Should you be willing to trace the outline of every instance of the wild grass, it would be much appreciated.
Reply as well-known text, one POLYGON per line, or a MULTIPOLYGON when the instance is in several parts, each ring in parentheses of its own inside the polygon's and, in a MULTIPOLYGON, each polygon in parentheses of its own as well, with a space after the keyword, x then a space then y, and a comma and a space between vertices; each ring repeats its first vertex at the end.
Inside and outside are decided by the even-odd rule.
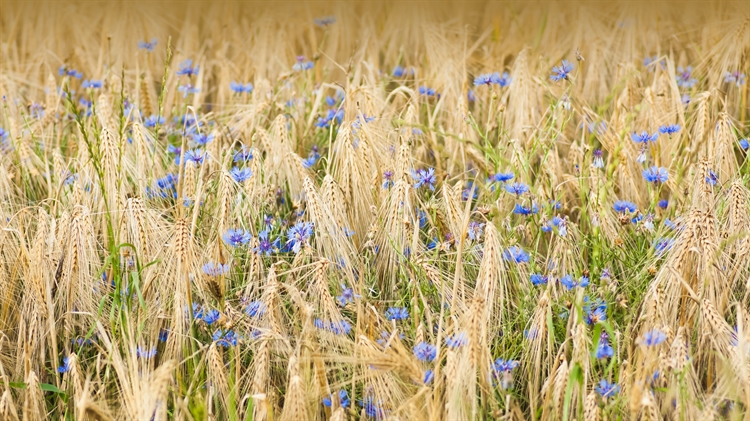
POLYGON ((750 11, 744 2, 630 4, 443 2, 433 5, 408 2, 252 5, 235 2, 169 2, 96 4, 73 2, 3 2, 0 26, 0 419, 135 420, 574 420, 738 420, 750 417, 750 216, 747 72, 750 68, 750 11))

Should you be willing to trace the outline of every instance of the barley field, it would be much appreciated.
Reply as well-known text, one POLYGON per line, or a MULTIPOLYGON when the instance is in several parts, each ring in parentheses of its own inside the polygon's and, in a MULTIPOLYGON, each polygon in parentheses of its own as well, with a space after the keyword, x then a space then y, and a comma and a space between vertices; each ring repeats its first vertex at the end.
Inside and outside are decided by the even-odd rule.
POLYGON ((5 420, 656 420, 750 420, 750 181, 747 74, 750 69, 750 2, 408 2, 173 2, 1 1, 0 11, 0 419, 5 420))

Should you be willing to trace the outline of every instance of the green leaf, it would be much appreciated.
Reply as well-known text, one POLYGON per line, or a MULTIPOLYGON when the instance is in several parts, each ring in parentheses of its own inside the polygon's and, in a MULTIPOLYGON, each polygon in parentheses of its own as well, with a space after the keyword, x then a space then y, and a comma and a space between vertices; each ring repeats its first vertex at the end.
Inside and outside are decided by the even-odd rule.
POLYGON ((574 382, 583 383, 583 373, 581 367, 576 363, 570 371, 565 393, 563 412, 563 421, 567 421, 571 403, 574 382))
POLYGON ((28 385, 26 383, 22 382, 9 382, 9 386, 13 388, 22 389, 26 389, 28 385))
POLYGON ((600 343, 602 326, 599 322, 594 326, 593 335, 594 342, 593 345, 593 349, 591 353, 591 355, 592 359, 596 359, 596 353, 598 349, 600 343))
POLYGON ((54 385, 46 383, 40 383, 40 388, 44 391, 59 394, 65 395, 65 393, 54 385))

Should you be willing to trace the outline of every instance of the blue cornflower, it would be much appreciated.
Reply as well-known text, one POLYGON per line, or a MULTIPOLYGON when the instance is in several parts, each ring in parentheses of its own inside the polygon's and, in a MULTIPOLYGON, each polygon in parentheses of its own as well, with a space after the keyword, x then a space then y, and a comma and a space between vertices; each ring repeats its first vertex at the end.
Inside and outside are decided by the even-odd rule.
POLYGON ((517 182, 510 184, 506 184, 505 188, 508 193, 514 194, 519 196, 529 191, 529 186, 523 183, 519 182, 517 182))
POLYGON ((220 276, 229 271, 230 266, 229 263, 224 264, 211 262, 208 262, 202 266, 202 269, 205 274, 212 277, 220 276))
POLYGON ((214 323, 220 318, 220 314, 218 310, 214 309, 213 309, 206 311, 203 316, 203 320, 209 325, 213 324, 214 323))
POLYGON ((654 183, 665 183, 668 179, 668 172, 666 168, 653 166, 649 168, 644 170, 643 170, 642 174, 644 178, 647 182, 654 183))
POLYGON ((380 402, 376 403, 374 402, 372 397, 366 397, 363 401, 359 401, 360 406, 362 406, 365 412, 368 417, 375 418, 379 420, 384 419, 386 415, 385 411, 380 407, 380 402))
POLYGON ((569 76, 569 74, 574 68, 573 64, 566 60, 562 60, 562 65, 553 67, 552 72, 553 72, 550 78, 553 81, 557 82, 564 79, 567 80, 569 76))
POLYGON ((539 333, 538 329, 534 328, 533 328, 529 330, 524 330, 524 337, 529 340, 532 340, 537 338, 539 333))
POLYGON ((683 68, 682 66, 678 66, 677 73, 676 77, 678 86, 684 88, 692 88, 698 81, 697 79, 692 77, 692 66, 688 66, 687 68, 683 68))
MULTIPOLYGON (((351 405, 350 399, 347 392, 343 389, 341 389, 338 394, 339 405, 343 408, 347 408, 351 405)), ((323 398, 322 402, 324 406, 328 407, 332 407, 334 396, 330 394, 330 396, 323 398)))
POLYGON ((639 149, 639 153, 636 159, 636 163, 642 164, 646 162, 648 154, 648 150, 647 145, 646 143, 643 143, 639 149))
POLYGON ((238 336, 236 334, 233 330, 221 331, 223 330, 218 330, 213 333, 212 338, 214 342, 217 342, 217 345, 226 348, 237 345, 238 336))
POLYGON ((665 60, 663 60, 659 61, 657 55, 652 56, 654 57, 645 57, 643 63, 645 67, 647 67, 650 72, 654 72, 657 62, 661 65, 662 69, 666 69, 666 64, 665 60))
POLYGON ((383 174, 383 180, 384 180, 382 185, 384 189, 390 189, 393 185, 394 184, 392 180, 393 175, 393 171, 389 170, 385 170, 383 174))
POLYGON ((253 87, 252 83, 248 83, 244 84, 244 85, 235 81, 231 81, 233 82, 230 82, 230 88, 235 94, 251 93, 254 87, 253 87))
POLYGON ((316 127, 323 128, 329 128, 333 122, 334 123, 340 124, 343 120, 344 115, 344 111, 341 109, 335 110, 337 109, 328 109, 326 117, 319 117, 315 125, 316 127))
POLYGON ((749 143, 748 139, 742 138, 744 139, 740 139, 739 142, 740 147, 744 150, 748 150, 749 147, 750 149, 750 141, 749 143))
POLYGON ((725 72, 725 80, 724 78, 725 83, 735 83, 737 87, 738 87, 745 83, 745 75, 744 73, 740 73, 740 71, 728 72, 729 71, 725 72))
POLYGON ((429 385, 434 379, 434 373, 432 369, 427 369, 429 370, 426 370, 423 376, 423 384, 425 385, 429 385))
POLYGON ((224 234, 222 238, 226 244, 232 247, 239 247, 248 243, 252 238, 251 234, 247 231, 242 229, 228 229, 224 234))
MULTIPOLYGON (((607 123, 606 123, 602 121, 596 122, 598 121, 592 121, 585 125, 588 129, 589 133, 593 133, 596 132, 599 134, 603 134, 607 132, 607 123)), ((581 123, 581 127, 583 127, 585 123, 581 123)), ((590 117, 586 117, 587 121, 590 117)))
POLYGON ((243 183, 251 178, 253 174, 249 168, 245 168, 241 169, 237 167, 233 167, 230 171, 230 174, 237 183, 243 183))
MULTIPOLYGON (((362 114, 363 120, 358 115, 357 117, 351 125, 352 127, 352 133, 356 135, 356 131, 360 129, 363 121, 365 125, 366 124, 371 122, 377 117, 373 116, 367 116, 366 114, 362 114)), ((357 146, 357 143, 353 144, 354 148, 358 147, 357 146)))
POLYGON ((548 277, 540 274, 531 274, 530 276, 530 280, 533 286, 543 285, 547 284, 548 280, 548 277))
POLYGON ((445 338, 445 343, 449 348, 454 349, 462 346, 469 342, 465 332, 460 332, 445 338))
POLYGON ((506 71, 501 75, 497 72, 492 73, 481 74, 475 78, 474 83, 475 86, 487 85, 496 84, 502 87, 509 85, 512 79, 506 71))
POLYGON ((144 348, 138 346, 136 349, 136 356, 140 358, 150 359, 156 356, 157 354, 157 348, 155 347, 150 348, 152 349, 144 348))
POLYGON ((501 182, 503 183, 510 180, 514 178, 514 174, 515 173, 511 172, 506 173, 498 172, 491 178, 496 182, 501 182))
POLYGON ((261 301, 250 301, 245 307, 245 314, 249 316, 254 318, 261 317, 265 314, 267 308, 265 303, 261 301))
POLYGON ((196 133, 192 135, 192 137, 193 141, 199 145, 204 146, 210 142, 214 139, 214 135, 212 134, 200 133, 196 133))
POLYGON ((470 193, 471 195, 472 200, 477 199, 478 197, 478 190, 477 188, 473 188, 473 182, 468 180, 467 185, 463 190, 462 188, 462 201, 466 201, 469 200, 470 193))
POLYGON ((60 365, 57 369, 58 373, 65 373, 69 371, 72 367, 72 363, 69 357, 65 357, 64 356, 62 365, 60 365))
POLYGON ((589 121, 587 125, 585 122, 581 122, 580 126, 581 128, 586 127, 589 133, 593 133, 604 134, 607 130, 607 126, 606 122, 602 121, 590 121, 592 117, 586 116, 585 120, 589 121))
POLYGON ((414 355, 421 361, 425 362, 429 362, 433 361, 436 357, 437 353, 437 348, 433 345, 425 342, 421 342, 414 346, 413 351, 414 355))
MULTIPOLYGON (((192 305, 192 308, 193 318, 198 320, 202 319, 204 315, 204 311, 203 307, 199 304, 194 302, 192 305)), ((186 307, 185 310, 189 315, 189 311, 186 307)))
POLYGON ((505 260, 512 261, 516 263, 529 263, 530 257, 528 253, 518 246, 515 245, 510 247, 503 252, 503 256, 505 260))
POLYGON ((537 214, 539 210, 539 209, 536 203, 532 203, 530 207, 526 207, 521 205, 522 204, 515 204, 514 211, 512 211, 516 214, 527 216, 533 214, 537 214))
POLYGON ((668 207, 669 201, 666 199, 662 199, 658 201, 658 207, 662 209, 666 209, 668 207))
POLYGON ((91 339, 87 339, 83 337, 78 337, 78 338, 71 340, 71 343, 81 347, 93 344, 95 342, 91 339))
MULTIPOLYGON (((376 343, 381 346, 385 348, 389 347, 390 345, 391 335, 389 332, 385 331, 381 331, 380 337, 381 338, 376 340, 376 343)), ((398 335, 399 339, 402 339, 406 336, 402 333, 398 335)))
POLYGON ((330 26, 336 22, 336 20, 335 16, 324 16, 326 17, 316 18, 315 17, 314 22, 317 26, 322 27, 330 26))
POLYGON ((595 149, 593 153, 593 166, 596 168, 604 168, 603 151, 600 149, 595 149))
POLYGON ((393 76, 398 78, 403 77, 406 72, 405 68, 399 65, 397 65, 397 66, 393 68, 392 74, 393 76))
POLYGON ((158 40, 154 37, 150 42, 144 41, 143 40, 139 41, 138 45, 138 49, 143 49, 147 51, 148 52, 152 52, 154 49, 156 45, 158 40))
POLYGON ((633 132, 631 135, 631 139, 636 143, 642 143, 646 144, 649 142, 655 142, 658 138, 658 132, 650 134, 646 131, 642 131, 641 133, 633 132))
POLYGON ((88 88, 97 89, 102 88, 103 84, 102 80, 84 80, 81 86, 81 87, 85 89, 88 88))
POLYGON ((320 157, 320 155, 316 150, 312 150, 314 151, 311 151, 307 158, 302 160, 302 163, 303 167, 307 168, 311 168, 317 161, 320 157))
POLYGON ((678 124, 672 124, 670 125, 663 125, 659 127, 659 132, 663 134, 671 135, 676 133, 680 131, 682 127, 678 124))
POLYGON ((314 67, 314 63, 313 62, 308 60, 303 56, 297 56, 296 58, 296 62, 293 66, 293 70, 296 71, 305 71, 313 68, 314 67))
POLYGON ((412 172, 412 178, 417 182, 414 184, 414 188, 417 189, 423 186, 429 186, 430 190, 435 191, 435 184, 436 180, 434 167, 427 169, 420 169, 412 172))
POLYGON ((268 229, 264 229, 258 233, 258 245, 252 250, 256 253, 260 254, 264 254, 269 257, 274 247, 274 243, 269 239, 269 233, 268 229))
POLYGON ((181 147, 174 146, 172 145, 168 145, 167 149, 167 153, 176 155, 175 160, 175 165, 179 165, 180 157, 182 153, 181 147))
POLYGON ((584 321, 588 324, 595 324, 601 321, 607 320, 607 316, 606 312, 607 306, 604 302, 598 299, 590 300, 587 295, 584 300, 583 310, 586 316, 584 321))
POLYGON ((348 303, 353 302, 355 298, 360 298, 360 295, 354 293, 352 288, 346 288, 342 285, 343 290, 341 295, 337 296, 336 298, 339 304, 344 308, 348 303))
POLYGON ((45 113, 44 106, 40 104, 35 102, 29 106, 29 111, 31 116, 36 119, 40 119, 43 118, 45 113))
POLYGON ((483 229, 485 225, 484 223, 479 223, 475 221, 471 221, 468 226, 467 230, 467 234, 470 239, 474 241, 478 241, 481 236, 483 232, 483 229))
POLYGON ((418 88, 418 92, 420 95, 424 95, 429 97, 437 95, 434 89, 426 86, 421 86, 418 88))
POLYGON ((662 332, 657 329, 653 329, 653 330, 646 332, 640 342, 647 346, 653 346, 658 345, 667 340, 666 334, 662 332))
POLYGON ((393 321, 405 320, 409 318, 408 310, 404 307, 392 307, 386 310, 385 315, 386 319, 393 321))
POLYGON ((493 377, 500 381, 500 386, 503 390, 508 389, 512 386, 513 380, 512 371, 519 365, 518 361, 510 360, 505 360, 500 358, 494 361, 493 368, 493 377))
POLYGON ((65 76, 66 74, 66 67, 67 66, 63 65, 58 68, 58 75, 61 76, 65 76))
POLYGON ((299 222, 287 230, 287 247, 289 247, 293 250, 295 254, 299 252, 304 245, 305 247, 313 233, 314 226, 312 222, 299 222))
POLYGON ((633 213, 637 211, 637 207, 634 203, 627 201, 619 200, 614 203, 613 208, 616 212, 621 213, 633 213))
POLYGON ((475 102, 476 100, 476 96, 473 90, 469 90, 467 93, 467 100, 470 102, 475 102))
POLYGON ((72 174, 65 170, 62 175, 64 178, 64 183, 65 185, 69 185, 73 184, 78 177, 78 174, 72 174))
POLYGON ((195 87, 191 84, 186 84, 188 85, 181 85, 178 87, 178 91, 183 92, 183 96, 185 99, 188 95, 193 94, 200 92, 200 88, 195 87))
POLYGON ((9 134, 5 129, 0 127, 0 141, 6 141, 9 135, 9 134))
POLYGON ((156 126, 157 124, 162 126, 165 122, 165 118, 161 116, 153 115, 152 115, 145 119, 144 123, 143 123, 145 127, 152 128, 156 126))
POLYGON ((656 254, 659 256, 670 250, 674 244, 674 240, 669 238, 662 238, 655 241, 654 245, 656 254))
POLYGON ((485 85, 490 86, 493 82, 493 74, 489 73, 485 73, 487 74, 481 74, 474 79, 474 85, 477 86, 485 85))
POLYGON ((718 183, 718 176, 713 170, 709 170, 709 172, 705 179, 706 182, 711 185, 714 186, 718 183))
POLYGON ((566 220, 558 216, 554 216, 552 220, 551 221, 551 225, 555 227, 556 228, 558 233, 561 237, 565 237, 567 234, 567 224, 566 220))
POLYGON ((158 335, 158 340, 161 342, 166 342, 168 338, 169 334, 169 330, 163 329, 161 329, 158 335))
POLYGON ((505 360, 500 358, 494 361, 493 368, 496 373, 509 372, 519 366, 519 362, 514 360, 505 360))
POLYGON ((80 99, 79 97, 79 104, 81 104, 87 111, 86 117, 91 115, 91 113, 93 103, 85 98, 81 97, 80 99))
POLYGON ((552 228, 549 222, 550 221, 546 221, 542 224, 541 228, 542 232, 548 233, 552 231, 552 228))
POLYGON ((512 76, 511 78, 508 72, 504 72, 500 75, 498 76, 497 72, 493 74, 493 82, 501 87, 507 87, 512 81, 512 76))
POLYGON ((179 70, 175 73, 179 76, 185 75, 189 77, 197 75, 199 72, 199 66, 193 66, 193 61, 190 59, 185 59, 179 66, 179 70))
POLYGON ((71 339, 70 343, 76 345, 80 347, 93 344, 96 339, 96 337, 95 336, 94 340, 83 338, 79 336, 75 339, 71 339))
POLYGON ((197 165, 199 165, 203 163, 207 155, 202 149, 193 149, 185 152, 185 162, 192 162, 197 165))
POLYGON ((176 186, 177 182, 177 177, 176 175, 172 173, 168 173, 163 177, 159 179, 157 179, 156 183, 159 188, 166 189, 172 187, 172 188, 176 186))
POLYGON ((344 320, 339 321, 341 322, 330 322, 328 328, 330 331, 336 335, 348 335, 352 328, 352 325, 348 322, 344 320))
POLYGON ((589 284, 589 277, 583 276, 578 280, 574 280, 571 275, 565 275, 560 279, 560 283, 564 285, 568 291, 577 287, 586 288, 589 284))
POLYGON ((329 396, 323 398, 322 401, 323 405, 327 407, 331 407, 332 405, 333 395, 329 395, 329 396))
POLYGON ((253 149, 243 145, 240 150, 235 152, 233 159, 233 162, 237 163, 238 162, 246 162, 253 159, 253 149))
POLYGON ((403 254, 406 259, 409 259, 411 255, 411 247, 407 246, 404 249, 403 254))
POLYGON ((612 397, 618 393, 620 389, 617 384, 608 382, 606 379, 602 379, 595 388, 597 393, 604 398, 612 397))
POLYGON ((602 333, 595 354, 597 359, 610 358, 614 356, 614 348, 610 344, 608 339, 608 335, 606 333, 602 333))

